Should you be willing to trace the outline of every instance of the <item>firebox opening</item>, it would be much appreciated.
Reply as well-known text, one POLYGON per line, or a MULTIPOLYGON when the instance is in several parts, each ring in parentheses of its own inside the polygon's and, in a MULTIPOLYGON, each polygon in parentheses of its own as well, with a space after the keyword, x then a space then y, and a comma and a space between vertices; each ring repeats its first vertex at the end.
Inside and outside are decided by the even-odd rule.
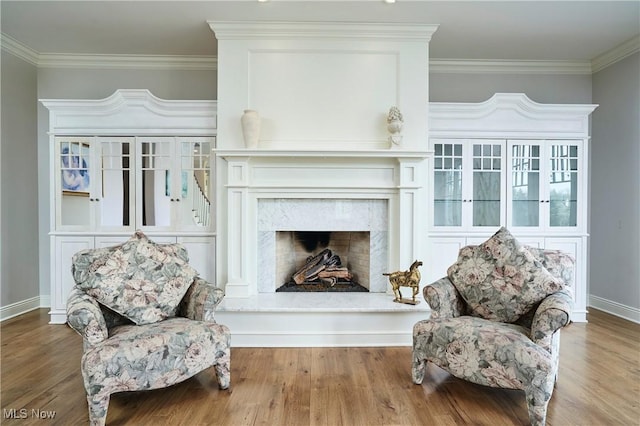
POLYGON ((276 231, 277 266, 276 271, 276 282, 282 283, 276 292, 369 292, 370 232, 363 232, 336 231, 332 232, 306 231, 276 231))

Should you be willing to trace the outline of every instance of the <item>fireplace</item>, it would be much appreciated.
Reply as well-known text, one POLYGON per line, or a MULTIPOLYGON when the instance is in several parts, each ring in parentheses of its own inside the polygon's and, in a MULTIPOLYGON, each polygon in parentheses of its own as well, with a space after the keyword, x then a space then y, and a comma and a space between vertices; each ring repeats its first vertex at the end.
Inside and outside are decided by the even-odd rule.
POLYGON ((367 292, 369 284, 370 264, 370 233, 363 231, 359 232, 341 231, 334 232, 328 231, 276 231, 276 284, 281 283, 275 292, 367 292))
MULTIPOLYGON (((386 292, 387 284, 382 273, 388 270, 388 200, 366 199, 310 199, 278 198, 270 199, 262 198, 257 202, 258 242, 257 254, 258 262, 257 280, 259 293, 272 293, 292 280, 292 276, 303 267, 308 257, 317 255, 327 248, 340 257, 342 266, 348 269, 357 284, 366 291, 375 292, 386 292)), ((340 286, 327 291, 347 290, 362 291, 357 287, 340 286)), ((308 288, 315 291, 319 288, 308 288)))
MULTIPOLYGON (((222 321, 234 329, 234 345, 244 338, 247 345, 290 345, 393 344, 409 342, 411 326, 424 315, 425 304, 415 306, 393 303, 384 272, 404 270, 416 259, 426 260, 428 164, 432 155, 428 147, 428 45, 436 25, 360 24, 328 22, 209 22, 218 42, 218 99, 215 162, 216 212, 216 281, 227 294, 219 308, 222 321), (276 293, 288 272, 278 270, 280 232, 369 233, 369 260, 368 279, 358 279, 370 292, 354 293, 276 293), (259 110, 261 125, 258 147, 245 146, 239 119, 244 109, 259 110), (386 123, 389 107, 398 106, 404 118, 402 145, 390 144, 386 123)), ((358 277, 366 277, 367 270, 357 272, 358 277)))

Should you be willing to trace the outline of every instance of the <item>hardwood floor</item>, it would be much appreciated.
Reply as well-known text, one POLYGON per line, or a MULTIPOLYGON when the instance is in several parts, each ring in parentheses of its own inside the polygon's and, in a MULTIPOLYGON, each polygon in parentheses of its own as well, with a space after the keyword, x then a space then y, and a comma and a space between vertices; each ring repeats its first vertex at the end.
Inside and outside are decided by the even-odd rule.
MULTIPOLYGON (((143 392, 121 393, 112 397, 107 420, 108 425, 405 425, 527 425, 528 419, 523 392, 488 388, 457 380, 431 364, 422 386, 412 385, 410 369, 411 347, 346 348, 232 348, 232 392, 218 390, 212 368, 172 388, 143 392)), ((592 309, 588 324, 574 323, 562 332, 560 378, 549 406, 548 425, 640 425, 640 326, 592 309)), ((79 366, 83 346, 80 337, 67 326, 48 325, 47 310, 41 309, 4 322, 1 326, 1 425, 82 425, 88 422, 87 406, 79 366), (54 413, 54 419, 38 419, 54 413)))

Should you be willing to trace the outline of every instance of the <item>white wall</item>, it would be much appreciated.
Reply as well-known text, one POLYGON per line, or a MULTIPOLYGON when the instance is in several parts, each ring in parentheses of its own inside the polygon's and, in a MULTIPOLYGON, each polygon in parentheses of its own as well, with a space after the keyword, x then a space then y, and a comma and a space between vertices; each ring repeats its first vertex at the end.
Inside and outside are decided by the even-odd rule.
MULTIPOLYGON (((4 309, 13 304, 37 298, 39 294, 37 265, 38 259, 38 188, 37 181, 42 175, 38 168, 37 157, 36 106, 37 71, 36 67, 2 50, 1 63, 1 119, 2 125, 1 136, 2 142, 0 146, 1 154, 0 180, 1 184, 1 238, 2 256, 1 260, 0 305, 3 308, 2 316, 11 315, 10 310, 4 309)), ((27 309, 34 306, 22 306, 22 310, 27 309)))
MULTIPOLYGON (((100 99, 108 97, 118 89, 148 89, 157 97, 165 99, 216 99, 217 93, 216 70, 191 70, 187 71, 173 70, 99 69, 39 68, 37 75, 37 99, 100 99)), ((39 265, 40 275, 39 290, 41 295, 50 295, 49 246, 50 219, 49 192, 49 138, 47 134, 49 127, 49 111, 37 102, 38 144, 37 157, 39 172, 38 186, 40 195, 38 199, 39 245, 39 265)))
POLYGON ((640 320, 640 53, 636 53, 593 75, 593 102, 600 104, 593 116, 591 179, 591 274, 590 289, 592 305, 610 310, 617 310, 620 314, 640 320))

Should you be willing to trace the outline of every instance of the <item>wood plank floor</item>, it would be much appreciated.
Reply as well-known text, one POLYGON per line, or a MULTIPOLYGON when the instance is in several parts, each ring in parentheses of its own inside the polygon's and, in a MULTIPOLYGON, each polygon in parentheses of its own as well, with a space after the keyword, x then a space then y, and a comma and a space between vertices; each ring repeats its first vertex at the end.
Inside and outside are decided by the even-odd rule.
MULTIPOLYGON (((218 390, 212 368, 185 382, 167 389, 116 394, 112 397, 107 420, 108 425, 378 425, 528 425, 527 412, 523 392, 482 387, 453 378, 441 369, 430 365, 422 386, 412 385, 410 369, 411 348, 407 347, 361 348, 232 348, 232 392, 218 390)), ((549 406, 548 425, 640 425, 640 326, 592 309, 588 324, 574 323, 562 332, 560 379, 549 406)), ((87 406, 79 366, 82 349, 81 338, 66 326, 48 324, 47 310, 41 309, 4 322, 1 326, 1 384, 0 399, 3 425, 82 425, 88 422, 87 406), (55 417, 45 421, 36 415, 47 416, 53 412, 55 417), (12 408, 15 417, 27 417, 23 419, 11 419, 12 408)))

